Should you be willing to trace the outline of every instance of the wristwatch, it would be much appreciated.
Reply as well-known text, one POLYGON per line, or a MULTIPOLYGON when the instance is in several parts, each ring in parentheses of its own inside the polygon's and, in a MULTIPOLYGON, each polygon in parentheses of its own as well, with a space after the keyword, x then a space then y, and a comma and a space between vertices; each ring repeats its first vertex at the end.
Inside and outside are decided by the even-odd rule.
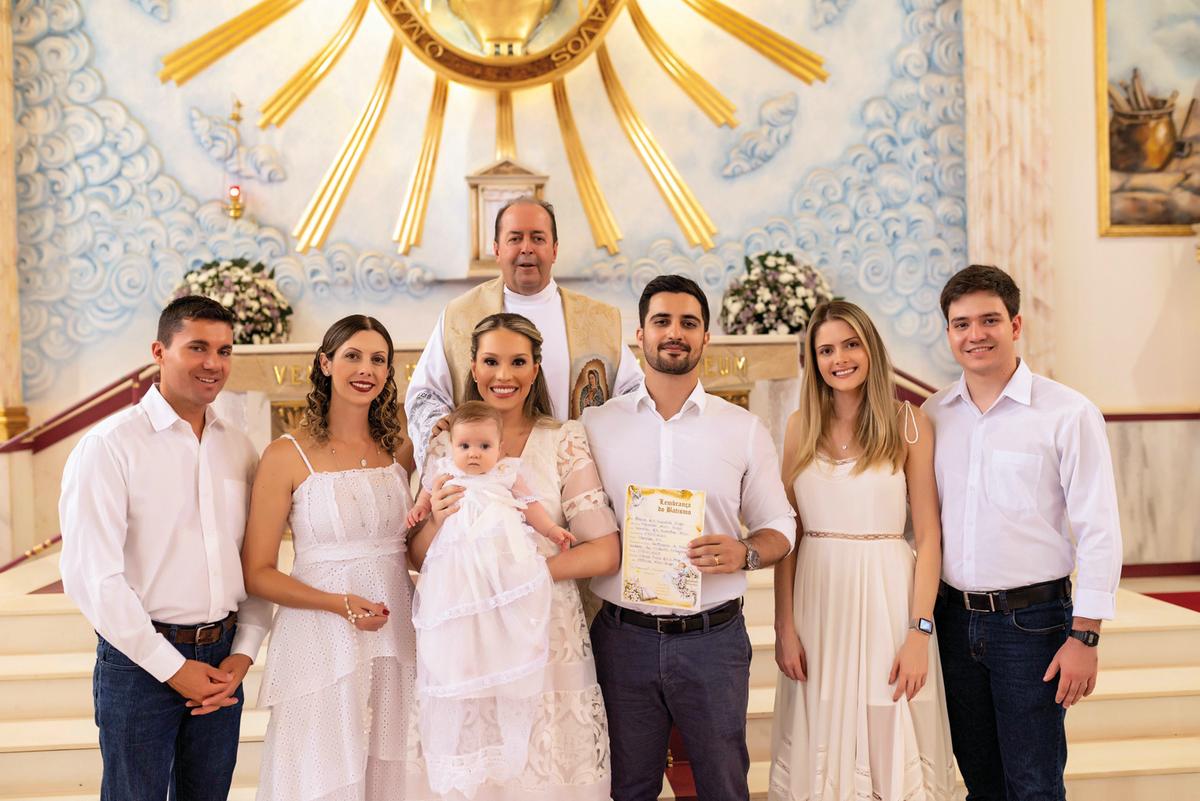
POLYGON ((756 570, 761 567, 761 563, 760 556, 756 549, 750 544, 748 540, 742 540, 741 543, 746 549, 746 557, 745 564, 742 569, 749 571, 756 570))
POLYGON ((1067 633, 1072 637, 1080 641, 1085 645, 1089 647, 1095 647, 1099 644, 1100 637, 1099 633, 1095 631, 1089 631, 1072 629, 1067 633))
POLYGON ((932 635, 934 629, 932 620, 925 618, 910 619, 909 628, 920 632, 927 635, 932 635))

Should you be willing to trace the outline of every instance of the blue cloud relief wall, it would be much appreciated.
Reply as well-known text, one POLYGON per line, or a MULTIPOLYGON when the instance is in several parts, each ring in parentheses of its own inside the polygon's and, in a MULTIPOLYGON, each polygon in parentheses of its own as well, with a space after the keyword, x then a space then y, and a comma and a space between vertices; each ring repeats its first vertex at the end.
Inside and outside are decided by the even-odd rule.
MULTIPOLYGON (((343 243, 301 256, 284 230, 246 220, 231 221, 216 203, 203 203, 182 190, 143 126, 109 94, 96 68, 82 4, 75 0, 18 0, 14 14, 21 312, 25 390, 34 400, 53 385, 58 369, 76 359, 82 347, 121 334, 135 317, 154 313, 188 268, 213 258, 249 257, 275 266, 282 291, 299 306, 332 297, 343 301, 393 299, 398 304, 417 303, 435 276, 417 261, 343 243)), ((833 160, 799 173, 786 208, 753 210, 757 223, 740 232, 722 233, 713 252, 686 249, 675 230, 612 258, 597 258, 577 271, 629 310, 645 282, 664 271, 691 274, 716 296, 742 269, 742 258, 769 248, 790 251, 822 268, 838 293, 867 306, 892 344, 910 355, 898 362, 932 379, 946 378, 954 366, 944 345, 936 295, 947 277, 966 262, 961 13, 958 0, 899 0, 903 27, 888 63, 884 92, 861 101, 859 135, 833 160)), ((759 132, 772 147, 744 151, 750 161, 789 146, 782 129, 805 123, 803 98, 797 106, 786 100, 764 107, 759 132)), ((812 13, 825 31, 846 24, 853 2, 814 2, 812 13)), ((166 0, 130 0, 158 21, 170 18, 166 0)), ((720 179, 720 162, 714 167, 716 180, 744 181, 745 169, 720 179)), ((224 151, 210 139, 205 149, 217 159, 224 151)))

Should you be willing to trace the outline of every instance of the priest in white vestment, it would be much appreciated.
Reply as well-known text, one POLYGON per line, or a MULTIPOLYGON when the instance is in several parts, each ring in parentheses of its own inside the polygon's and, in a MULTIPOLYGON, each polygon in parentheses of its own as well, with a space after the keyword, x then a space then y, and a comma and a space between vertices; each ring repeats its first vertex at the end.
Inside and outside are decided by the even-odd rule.
POLYGON ((479 285, 450 302, 439 317, 408 385, 405 404, 409 433, 416 449, 417 465, 422 465, 434 425, 463 400, 470 367, 470 335, 478 321, 500 311, 520 314, 533 322, 544 337, 542 364, 556 418, 564 420, 577 418, 584 408, 636 389, 643 381, 642 369, 622 338, 620 314, 615 307, 559 287, 550 275, 557 253, 557 230, 551 205, 528 196, 511 201, 497 213, 494 251, 503 276, 479 285))

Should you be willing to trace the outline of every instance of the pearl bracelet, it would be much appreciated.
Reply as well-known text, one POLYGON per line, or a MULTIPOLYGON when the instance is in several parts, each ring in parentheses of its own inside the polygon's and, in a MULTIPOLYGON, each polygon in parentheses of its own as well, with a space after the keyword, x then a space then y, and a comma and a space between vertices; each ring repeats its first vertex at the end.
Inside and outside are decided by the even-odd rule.
POLYGON ((353 625, 357 620, 366 618, 372 616, 372 612, 356 613, 351 608, 348 594, 343 595, 346 611, 347 620, 353 625))

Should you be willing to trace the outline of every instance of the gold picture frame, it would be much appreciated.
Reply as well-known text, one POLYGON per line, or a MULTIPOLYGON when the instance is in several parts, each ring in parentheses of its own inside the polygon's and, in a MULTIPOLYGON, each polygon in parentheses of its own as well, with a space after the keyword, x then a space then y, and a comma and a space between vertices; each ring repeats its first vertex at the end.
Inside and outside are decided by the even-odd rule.
MULTIPOLYGON (((1172 191, 1190 191, 1179 188, 1188 174, 1179 169, 1180 178, 1173 188, 1170 166, 1175 162, 1200 158, 1200 97, 1184 98, 1180 104, 1174 93, 1167 98, 1150 95, 1135 72, 1128 83, 1109 73, 1108 11, 1111 2, 1129 3, 1137 0, 1093 0, 1098 198, 1098 227, 1100 236, 1195 236, 1193 225, 1200 223, 1200 210, 1190 221, 1152 223, 1151 202, 1160 201, 1165 211, 1173 206, 1172 191), (1144 148, 1146 138, 1159 140, 1159 159, 1166 140, 1171 142, 1164 165, 1153 166, 1157 160, 1141 163, 1131 171, 1113 170, 1113 137, 1123 143, 1136 137, 1119 131, 1132 130, 1144 148), (1124 199, 1130 221, 1123 221, 1121 211, 1113 211, 1114 175, 1120 176, 1117 193, 1128 193, 1124 199), (1159 126, 1159 135, 1142 136, 1149 125, 1159 126), (1189 150, 1187 157, 1177 155, 1182 150, 1189 150), (1186 109, 1186 114, 1179 115, 1180 105, 1186 109), (1118 113, 1116 104, 1121 104, 1123 111, 1118 113), (1120 130, 1113 120, 1121 120, 1120 130), (1176 119, 1182 121, 1175 129, 1176 119)), ((1118 159, 1128 154, 1124 145, 1118 159)))

